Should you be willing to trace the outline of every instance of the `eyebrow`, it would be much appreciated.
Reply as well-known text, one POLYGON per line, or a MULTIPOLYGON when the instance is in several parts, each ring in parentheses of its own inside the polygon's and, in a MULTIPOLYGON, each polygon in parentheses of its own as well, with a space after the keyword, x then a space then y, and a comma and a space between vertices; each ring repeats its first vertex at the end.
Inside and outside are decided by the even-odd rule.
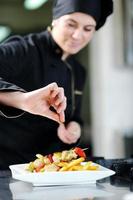
MULTIPOLYGON (((79 23, 73 19, 68 19, 65 21, 70 21, 74 23, 79 23)), ((88 24, 84 26, 91 27, 96 27, 96 25, 92 24, 88 24)))

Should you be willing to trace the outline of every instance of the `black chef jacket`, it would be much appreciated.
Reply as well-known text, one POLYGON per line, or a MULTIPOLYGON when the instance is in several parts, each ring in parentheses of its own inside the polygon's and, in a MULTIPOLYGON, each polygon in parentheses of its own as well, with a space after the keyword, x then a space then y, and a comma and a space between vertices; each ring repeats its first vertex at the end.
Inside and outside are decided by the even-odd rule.
MULTIPOLYGON (((0 91, 30 91, 38 89, 47 85, 55 81, 59 86, 64 88, 65 94, 67 98, 67 108, 65 113, 66 117, 66 124, 70 121, 76 121, 81 124, 80 114, 82 93, 85 80, 85 70, 74 58, 74 56, 69 57, 65 62, 61 60, 62 52, 61 50, 52 38, 50 33, 46 31, 40 33, 30 34, 23 37, 19 36, 13 36, 0 45, 0 91)), ((0 168, 7 168, 10 164, 24 163, 35 159, 35 154, 40 153, 44 155, 52 152, 70 148, 73 146, 62 143, 57 136, 58 123, 47 118, 25 112, 11 107, 0 105, 0 168)))

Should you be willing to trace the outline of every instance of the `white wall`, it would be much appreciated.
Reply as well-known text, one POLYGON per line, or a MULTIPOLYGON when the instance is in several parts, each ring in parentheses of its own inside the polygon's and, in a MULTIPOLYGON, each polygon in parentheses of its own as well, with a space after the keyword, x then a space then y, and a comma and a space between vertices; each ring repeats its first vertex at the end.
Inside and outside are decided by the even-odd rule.
POLYGON ((93 40, 90 45, 91 55, 90 54, 91 61, 90 59, 91 87, 91 101, 92 123, 92 138, 94 155, 99 156, 104 156, 110 158, 123 157, 125 153, 123 137, 123 133, 128 130, 133 130, 133 67, 131 68, 124 66, 123 57, 123 39, 122 28, 121 5, 121 1, 117 0, 115 3, 115 12, 108 20, 105 26, 101 30, 96 33, 93 40))

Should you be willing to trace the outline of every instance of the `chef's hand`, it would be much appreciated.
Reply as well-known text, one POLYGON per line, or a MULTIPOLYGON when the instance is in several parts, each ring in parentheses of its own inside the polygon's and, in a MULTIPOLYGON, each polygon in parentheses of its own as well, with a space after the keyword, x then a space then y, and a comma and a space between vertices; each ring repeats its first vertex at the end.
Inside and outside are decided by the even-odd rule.
POLYGON ((81 134, 81 130, 80 126, 77 122, 73 121, 71 122, 65 127, 65 125, 63 123, 59 125, 58 129, 57 134, 60 140, 65 143, 68 144, 76 143, 79 138, 80 138, 81 134))
POLYGON ((61 123, 65 121, 65 116, 64 112, 66 108, 66 98, 64 95, 64 89, 60 87, 55 83, 52 83, 48 85, 47 86, 40 89, 36 90, 26 93, 24 93, 26 98, 25 102, 26 102, 25 106, 25 110, 33 114, 41 115, 56 121, 59 123, 61 123), (49 108, 53 107, 55 111, 54 111, 49 108))
POLYGON ((65 121, 65 116, 64 112, 66 108, 66 98, 64 94, 64 89, 60 87, 55 83, 51 83, 45 87, 29 92, 22 92, 18 91, 10 92, 0 92, 0 103, 5 105, 21 109, 32 114, 41 115, 39 116, 44 116, 53 120, 58 121, 56 122, 61 123, 65 121), (54 111, 51 110, 51 107, 55 108, 54 109, 54 111))

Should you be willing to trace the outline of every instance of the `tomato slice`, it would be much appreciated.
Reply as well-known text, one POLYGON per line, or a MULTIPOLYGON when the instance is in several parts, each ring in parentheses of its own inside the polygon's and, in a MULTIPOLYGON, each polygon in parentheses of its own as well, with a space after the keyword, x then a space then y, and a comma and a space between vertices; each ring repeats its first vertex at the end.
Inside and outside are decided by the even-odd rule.
POLYGON ((52 156, 54 155, 50 154, 48 155, 47 156, 49 160, 51 164, 52 162, 53 164, 53 160, 52 156))
POLYGON ((79 147, 75 147, 74 150, 75 152, 78 156, 86 158, 86 155, 84 151, 79 147))

